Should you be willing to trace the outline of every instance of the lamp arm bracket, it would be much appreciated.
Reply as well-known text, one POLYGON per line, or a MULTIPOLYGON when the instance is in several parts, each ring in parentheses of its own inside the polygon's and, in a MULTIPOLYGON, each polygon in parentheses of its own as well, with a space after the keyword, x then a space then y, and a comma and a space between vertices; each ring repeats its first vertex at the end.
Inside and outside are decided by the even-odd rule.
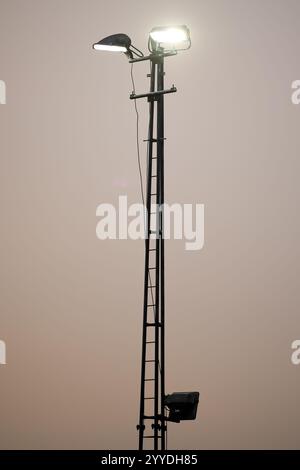
POLYGON ((162 59, 161 58, 173 56, 177 55, 177 51, 171 51, 167 52, 154 52, 147 56, 137 58, 133 58, 129 60, 129 63, 133 63, 150 60, 153 62, 158 62, 162 59))

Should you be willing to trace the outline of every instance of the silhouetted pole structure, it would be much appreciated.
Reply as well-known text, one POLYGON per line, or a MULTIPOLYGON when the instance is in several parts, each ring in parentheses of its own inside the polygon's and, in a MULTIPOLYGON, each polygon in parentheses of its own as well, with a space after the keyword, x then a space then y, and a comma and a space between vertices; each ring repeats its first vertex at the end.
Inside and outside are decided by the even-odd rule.
POLYGON ((149 45, 150 55, 146 56, 132 45, 130 37, 121 33, 108 36, 93 45, 94 49, 124 52, 129 59, 130 64, 145 61, 150 61, 150 91, 143 94, 130 94, 131 99, 147 98, 149 105, 149 129, 148 127, 146 206, 145 223, 145 258, 142 346, 140 401, 139 423, 137 427, 139 434, 139 451, 144 449, 146 440, 151 443, 154 450, 166 450, 166 443, 167 421, 178 422, 185 420, 195 419, 199 397, 199 392, 178 392, 165 396, 165 262, 164 237, 164 95, 177 91, 174 85, 169 89, 164 89, 164 58, 176 55, 178 50, 185 50, 191 46, 190 33, 185 25, 174 27, 156 27, 150 32, 149 45), (187 45, 179 49, 175 48, 176 43, 187 45), (166 49, 161 45, 164 43, 174 46, 166 49))
MULTIPOLYGON (((163 223, 164 181, 164 94, 176 92, 175 86, 168 90, 164 90, 164 57, 175 54, 164 53, 163 49, 159 49, 147 57, 151 62, 150 85, 150 92, 142 95, 131 95, 132 99, 147 97, 149 104, 149 121, 147 166, 146 213, 145 269, 144 278, 144 298, 143 321, 142 348, 141 378, 139 430, 139 450, 144 449, 144 439, 153 439, 153 450, 165 450, 166 423, 164 399, 165 395, 165 317, 164 228, 163 223), (156 135, 154 138, 154 126, 155 106, 156 108, 156 135), (156 146, 156 155, 154 155, 154 146, 156 146), (152 226, 155 219, 155 228, 152 226)), ((146 58, 141 59, 132 59, 131 62, 146 60, 146 58)))

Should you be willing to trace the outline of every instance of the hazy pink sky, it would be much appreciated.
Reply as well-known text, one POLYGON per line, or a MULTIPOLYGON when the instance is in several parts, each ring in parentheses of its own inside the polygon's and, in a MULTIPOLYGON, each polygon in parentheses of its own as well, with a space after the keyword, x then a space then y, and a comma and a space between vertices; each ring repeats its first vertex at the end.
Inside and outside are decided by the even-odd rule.
MULTIPOLYGON (((146 51, 149 30, 155 25, 187 24, 191 31, 192 49, 166 61, 166 86, 177 85, 178 93, 166 97, 166 201, 205 204, 205 246, 201 252, 184 251, 184 241, 168 241, 166 245, 166 377, 167 391, 199 390, 201 394, 197 421, 169 425, 169 447, 174 449, 257 448, 299 448, 299 421, 300 366, 291 365, 291 341, 300 338, 299 239, 300 151, 299 138, 300 106, 291 104, 291 82, 300 78, 299 52, 300 8, 299 0, 175 0, 143 2, 136 0, 107 2, 102 0, 1 0, 0 31, 0 78, 7 84, 7 105, 0 105, 0 189, 1 193, 0 336, 7 344, 7 366, 0 366, 0 448, 5 449, 82 448, 115 449, 136 448, 138 412, 143 283, 143 241, 99 241, 96 237, 96 207, 102 202, 116 203, 120 194, 127 194, 130 202, 140 202, 135 139, 135 112, 129 96, 132 90, 129 65, 124 55, 95 53, 91 43, 117 31, 129 34, 136 46, 146 51)), ((135 67, 137 92, 147 91, 147 62, 135 67)), ((138 102, 141 115, 141 140, 147 136, 147 102, 138 102)), ((142 158, 145 164, 145 143, 141 144, 142 158)))

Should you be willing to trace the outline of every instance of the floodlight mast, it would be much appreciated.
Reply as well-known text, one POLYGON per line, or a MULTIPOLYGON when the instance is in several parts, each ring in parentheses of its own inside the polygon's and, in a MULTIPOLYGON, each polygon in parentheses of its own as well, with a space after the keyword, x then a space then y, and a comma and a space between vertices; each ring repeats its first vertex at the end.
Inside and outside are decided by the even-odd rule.
POLYGON ((131 40, 127 35, 121 34, 113 35, 103 39, 94 45, 95 49, 102 50, 110 48, 115 52, 118 48, 126 54, 131 64, 144 61, 150 61, 150 89, 148 93, 137 94, 133 91, 129 98, 133 100, 147 98, 149 105, 149 123, 147 143, 146 225, 145 244, 144 290, 142 344, 140 399, 139 421, 137 428, 139 434, 138 445, 139 450, 144 450, 146 442, 152 444, 152 450, 166 450, 167 421, 179 422, 183 419, 195 419, 199 396, 198 392, 179 393, 166 396, 165 391, 165 261, 164 238, 164 140, 164 95, 176 92, 174 85, 168 89, 164 89, 164 58, 176 55, 178 50, 188 49, 191 44, 189 30, 185 25, 180 27, 154 28, 150 34, 149 45, 150 54, 145 56, 131 44, 131 40), (178 37, 188 45, 180 49, 174 43, 170 48, 170 41, 165 44, 158 42, 158 37, 165 39, 169 31, 172 41, 178 37), (154 148, 156 144, 156 156, 154 156, 154 148), (151 227, 155 219, 155 228, 151 227), (166 406, 170 414, 166 415, 166 406))
MULTIPOLYGON (((131 94, 131 99, 147 97, 149 104, 149 119, 148 142, 147 171, 146 206, 147 221, 146 226, 144 288, 143 328, 142 343, 140 410, 139 423, 137 427, 139 434, 139 450, 143 450, 145 446, 145 439, 152 441, 154 450, 166 450, 166 440, 167 422, 164 403, 165 397, 165 266, 164 243, 164 216, 163 212, 164 192, 164 94, 176 92, 175 86, 168 90, 164 90, 164 57, 176 54, 173 52, 164 52, 164 48, 156 47, 148 57, 151 65, 150 82, 150 92, 140 95, 131 94), (154 125, 155 103, 156 105, 156 137, 154 137, 154 125), (155 234, 151 225, 155 218, 155 234), (153 156, 154 145, 156 145, 156 157, 153 156), (156 238, 152 238, 153 233, 156 238)), ((147 59, 130 59, 131 63, 147 59)))

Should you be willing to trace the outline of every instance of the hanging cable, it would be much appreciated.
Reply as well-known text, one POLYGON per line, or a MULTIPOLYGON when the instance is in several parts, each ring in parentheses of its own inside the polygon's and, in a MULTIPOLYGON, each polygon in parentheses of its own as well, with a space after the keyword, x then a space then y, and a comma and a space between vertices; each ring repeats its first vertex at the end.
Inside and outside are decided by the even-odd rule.
MULTIPOLYGON (((141 196, 144 208, 146 208, 145 203, 144 190, 144 186, 142 174, 141 161, 140 154, 139 131, 139 114, 137 105, 136 100, 134 100, 134 104, 136 116, 136 142, 137 154, 138 166, 140 185, 141 196)), ((153 286, 151 276, 149 271, 148 273, 150 288, 152 303, 153 306, 155 305, 154 300, 153 290, 153 286)), ((134 95, 136 92, 135 82, 133 72, 133 67, 134 63, 132 63, 131 66, 131 78, 133 90, 134 95)), ((153 307, 154 314, 154 315, 156 319, 156 314, 155 307, 153 307)), ((147 150, 147 154, 148 152, 149 142, 148 141, 147 150)), ((146 228, 146 215, 145 217, 145 221, 144 222, 146 228)))
MULTIPOLYGON (((139 134, 139 113, 138 111, 136 99, 134 100, 134 104, 136 115, 136 144, 137 152, 138 166, 140 182, 140 188, 143 205, 145 206, 144 191, 143 179, 142 175, 141 162, 140 155, 139 134)), ((136 91, 134 78, 133 71, 133 67, 134 63, 132 63, 131 66, 131 78, 133 89, 133 90, 134 95, 136 91)))

